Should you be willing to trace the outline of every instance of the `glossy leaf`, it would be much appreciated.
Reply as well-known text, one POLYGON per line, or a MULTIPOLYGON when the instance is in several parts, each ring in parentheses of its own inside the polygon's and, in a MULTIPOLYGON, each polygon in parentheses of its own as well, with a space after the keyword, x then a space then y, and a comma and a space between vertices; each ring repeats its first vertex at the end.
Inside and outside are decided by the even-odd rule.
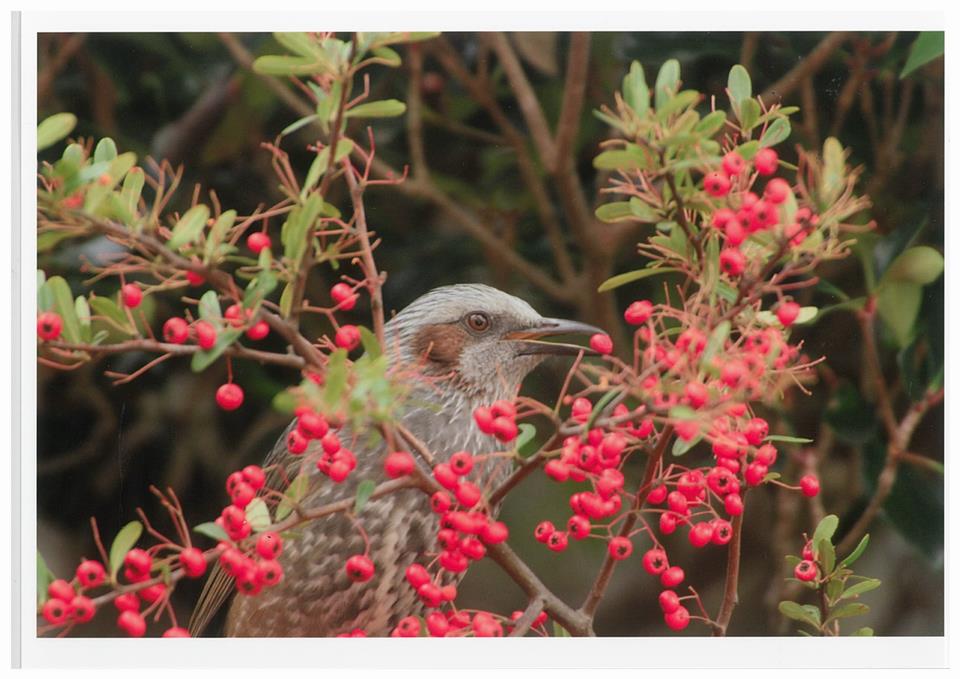
POLYGON ((675 59, 668 59, 661 67, 656 78, 654 99, 656 109, 659 111, 674 95, 679 85, 680 73, 680 63, 675 59))
POLYGON ((139 521, 131 521, 124 526, 117 534, 109 550, 109 567, 111 576, 115 576, 126 555, 136 544, 142 533, 143 527, 139 521))

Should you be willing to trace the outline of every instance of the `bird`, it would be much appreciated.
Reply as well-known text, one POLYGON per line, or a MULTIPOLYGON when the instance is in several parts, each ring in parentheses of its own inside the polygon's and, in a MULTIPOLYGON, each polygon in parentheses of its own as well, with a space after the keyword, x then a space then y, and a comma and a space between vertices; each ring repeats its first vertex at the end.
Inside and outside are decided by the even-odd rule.
MULTIPOLYGON (((543 317, 522 299, 482 284, 455 284, 432 289, 395 314, 384 326, 385 351, 391 364, 415 366, 413 384, 398 417, 399 423, 419 439, 439 463, 464 450, 478 456, 503 449, 498 440, 481 432, 473 420, 474 409, 502 399, 514 400, 525 377, 549 355, 592 354, 586 347, 543 339, 560 335, 592 335, 603 331, 583 322, 543 317)), ((333 514, 297 527, 294 536, 285 540, 279 560, 284 572, 282 581, 254 596, 235 596, 226 615, 225 637, 327 637, 362 630, 368 636, 385 636, 406 616, 423 614, 424 606, 403 576, 412 563, 426 564, 434 547, 439 520, 422 490, 410 488, 369 500, 359 517, 369 540, 369 555, 378 570, 370 581, 356 584, 346 575, 344 565, 349 556, 365 552, 365 541, 351 520, 341 514, 333 514)), ((359 482, 365 479, 385 480, 382 463, 387 450, 382 440, 344 429, 340 433, 341 441, 355 440, 356 468, 346 481, 335 485, 314 469, 311 490, 301 504, 308 509, 355 496, 359 482)), ((210 577, 189 621, 193 636, 201 634, 234 588, 222 571, 210 577)), ((501 482, 511 472, 508 458, 489 458, 473 468, 479 483, 501 482)), ((264 465, 289 464, 295 476, 300 462, 285 451, 286 434, 297 424, 294 420, 280 438, 264 465)), ((461 576, 446 573, 450 583, 456 584, 461 576)))

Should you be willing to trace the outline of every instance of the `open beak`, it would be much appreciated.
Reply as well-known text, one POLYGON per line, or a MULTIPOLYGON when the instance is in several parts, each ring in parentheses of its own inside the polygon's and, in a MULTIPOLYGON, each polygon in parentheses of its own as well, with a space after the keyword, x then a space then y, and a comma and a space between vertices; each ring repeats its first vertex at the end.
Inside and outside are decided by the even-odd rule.
POLYGON ((598 355, 591 348, 573 344, 558 342, 543 341, 542 338, 566 335, 591 335, 605 332, 594 326, 576 321, 561 319, 542 319, 540 323, 532 327, 511 332, 505 335, 505 339, 513 340, 522 345, 518 355, 576 355, 582 352, 588 355, 598 355))

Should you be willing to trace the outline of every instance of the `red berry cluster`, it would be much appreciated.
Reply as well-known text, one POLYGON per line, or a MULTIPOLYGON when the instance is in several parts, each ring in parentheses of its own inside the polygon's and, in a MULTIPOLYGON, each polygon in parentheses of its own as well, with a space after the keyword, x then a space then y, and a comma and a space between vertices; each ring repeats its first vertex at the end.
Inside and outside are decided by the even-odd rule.
POLYGON ((343 445, 337 433, 325 417, 306 405, 296 408, 297 424, 287 435, 286 444, 288 451, 294 455, 302 455, 308 448, 312 439, 319 442, 316 468, 336 483, 342 483, 356 467, 356 459, 354 453, 343 445))
POLYGON ((516 422, 516 407, 511 401, 500 400, 495 402, 489 407, 479 407, 474 412, 474 419, 478 427, 483 433, 494 436, 502 442, 510 442, 516 438, 519 431, 516 422))

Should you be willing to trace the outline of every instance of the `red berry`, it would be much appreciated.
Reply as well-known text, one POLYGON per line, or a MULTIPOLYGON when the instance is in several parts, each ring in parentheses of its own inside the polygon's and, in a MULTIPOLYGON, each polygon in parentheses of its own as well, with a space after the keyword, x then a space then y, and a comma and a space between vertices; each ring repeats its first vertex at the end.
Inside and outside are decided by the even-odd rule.
POLYGON ((759 418, 753 418, 748 422, 744 432, 747 442, 752 445, 759 446, 767 436, 769 432, 769 426, 765 419, 759 418))
POLYGON ((546 541, 547 547, 553 551, 560 552, 565 550, 568 545, 568 538, 565 532, 559 531, 555 531, 550 534, 546 541))
POLYGON ((252 310, 246 310, 239 304, 232 304, 224 311, 224 318, 229 321, 230 325, 237 328, 242 327, 252 313, 252 310))
POLYGON ((266 321, 258 321, 245 331, 246 336, 252 340, 257 341, 264 339, 269 333, 270 328, 266 321))
POLYGON ((746 259, 742 252, 732 247, 727 247, 721 251, 719 260, 721 269, 731 276, 735 277, 741 275, 745 269, 746 265, 746 259))
POLYGON ((191 636, 188 630, 184 628, 178 626, 176 627, 172 627, 166 630, 162 635, 163 638, 188 638, 191 636))
POLYGON ((817 477, 813 475, 806 475, 800 479, 799 483, 802 493, 807 497, 814 497, 820 492, 820 483, 817 477))
POLYGON ((479 407, 474 410, 473 416, 478 427, 484 434, 493 434, 493 425, 496 418, 493 413, 491 408, 483 407, 479 407))
POLYGON ((156 583, 156 584, 146 587, 138 591, 139 596, 145 603, 154 603, 164 596, 166 589, 166 585, 162 583, 156 583))
POLYGON ((289 452, 294 455, 299 455, 305 452, 309 444, 309 440, 297 429, 293 429, 288 434, 286 440, 286 445, 289 452))
POLYGON ((792 190, 788 182, 781 178, 774 178, 768 182, 764 190, 764 198, 771 203, 778 205, 786 201, 792 192, 792 190))
POLYGON ((204 276, 189 269, 186 273, 186 278, 190 286, 196 287, 204 284, 205 280, 204 276))
POLYGON ((279 534, 273 531, 268 531, 260 534, 256 545, 257 553, 264 559, 270 560, 275 559, 279 556, 282 550, 282 539, 279 534))
POLYGON ((37 320, 37 332, 40 339, 47 341, 57 339, 60 335, 62 331, 62 319, 57 313, 50 311, 39 313, 37 320))
POLYGON ((456 474, 448 463, 439 463, 434 467, 433 476, 441 486, 449 490, 455 490, 460 482, 456 474))
POLYGON ((200 347, 205 350, 209 350, 215 345, 217 338, 217 332, 213 325, 205 320, 200 320, 195 322, 193 327, 197 342, 200 347))
POLYGON ((114 601, 114 606, 120 611, 139 611, 140 605, 140 601, 136 594, 137 593, 129 592, 119 595, 114 601))
POLYGON ((145 550, 138 548, 133 548, 125 555, 123 564, 132 571, 139 574, 149 574, 152 564, 152 558, 145 550))
POLYGON ((262 468, 256 465, 247 465, 242 471, 242 478, 255 490, 259 490, 264 487, 266 480, 266 476, 262 468))
POLYGON ((56 579, 49 583, 47 591, 48 596, 69 603, 77 595, 72 585, 64 579, 56 579))
POLYGON ((676 529, 678 521, 678 516, 671 512, 665 512, 660 514, 659 525, 660 531, 665 535, 672 534, 676 529))
POLYGON ((802 549, 801 554, 802 559, 807 560, 814 560, 815 556, 814 552, 812 548, 812 540, 808 540, 802 549))
POLYGON ((746 166, 746 161, 740 154, 735 151, 730 151, 722 158, 722 169, 725 174, 729 176, 739 175, 746 166))
POLYGON ((769 176, 776 172, 778 164, 778 155, 776 151, 770 148, 762 148, 756 154, 753 160, 754 166, 758 173, 763 176, 769 176))
POLYGON ((777 458, 777 451, 775 447, 768 443, 758 447, 756 451, 754 460, 759 463, 768 467, 773 465, 777 458))
POLYGON ((724 508, 728 515, 733 516, 737 516, 743 514, 744 507, 742 495, 732 493, 725 496, 724 501, 724 508))
POLYGON ((391 633, 391 637, 415 637, 419 636, 421 629, 420 619, 415 616, 408 616, 400 621, 391 633))
POLYGON ((497 439, 503 442, 508 442, 513 440, 517 437, 519 430, 514 420, 506 417, 497 417, 493 422, 493 432, 497 439))
POLYGON ((335 303, 338 309, 349 311, 354 308, 358 300, 358 296, 346 283, 338 283, 333 286, 330 291, 331 298, 335 303))
POLYGON ((224 410, 229 411, 235 410, 242 405, 244 398, 244 393, 242 389, 239 385, 232 383, 227 383, 220 386, 216 393, 216 401, 219 407, 224 410))
POLYGON ((662 484, 657 485, 650 490, 647 496, 647 500, 650 504, 657 505, 661 504, 666 499, 668 492, 667 486, 661 483, 662 484))
POLYGON ((82 595, 78 595, 71 600, 69 607, 71 616, 74 621, 81 623, 87 622, 93 618, 96 610, 95 606, 92 600, 87 597, 82 595))
POLYGON ((460 476, 466 475, 472 470, 474 462, 473 457, 469 452, 463 451, 459 451, 451 456, 449 463, 454 473, 460 476))
POLYGON ((669 566, 666 553, 661 549, 654 548, 647 551, 642 558, 642 565, 645 571, 652 575, 658 575, 664 572, 669 566))
POLYGON ((800 311, 800 307, 797 303, 790 301, 785 301, 780 304, 776 311, 776 315, 779 321, 784 327, 788 327, 792 325, 798 316, 800 311))
POLYGON ((627 558, 632 554, 633 548, 633 544, 627 537, 621 536, 617 536, 610 540, 608 544, 608 554, 615 560, 623 560, 627 558))
POLYGON ((677 594, 672 590, 667 589, 661 592, 658 599, 662 611, 666 614, 676 611, 681 605, 677 594))
POLYGON ((591 523, 589 519, 580 515, 575 515, 570 517, 567 523, 567 529, 569 534, 576 540, 582 540, 589 536, 591 529, 591 523))
POLYGON ((345 567, 347 575, 352 581, 360 583, 369 581, 373 577, 375 569, 372 561, 367 555, 354 555, 347 560, 345 567))
POLYGON ((763 482, 764 479, 768 472, 768 467, 757 462, 753 462, 747 466, 744 475, 745 480, 749 486, 756 486, 763 482))
POLYGON ((810 560, 803 560, 795 567, 794 574, 797 579, 805 582, 814 580, 817 576, 817 567, 816 563, 810 560))
POLYGON ((234 484, 231 494, 231 499, 233 504, 241 509, 247 507, 256 495, 256 491, 244 480, 234 484))
POLYGON ((102 564, 96 561, 90 560, 83 560, 76 569, 76 575, 82 587, 87 588, 97 587, 105 581, 106 573, 102 564))
POLYGON ((450 494, 444 491, 436 491, 431 497, 431 507, 434 512, 438 514, 443 514, 449 511, 453 503, 450 494))
POLYGON ((335 335, 335 344, 339 347, 351 351, 358 347, 361 342, 361 336, 358 328, 353 325, 343 325, 337 331, 335 335))
POLYGON ((41 611, 44 618, 48 623, 56 625, 64 623, 70 615, 70 603, 57 599, 49 599, 44 604, 41 611))
POLYGON ((199 548, 191 547, 181 551, 179 557, 179 561, 187 577, 193 578, 197 578, 203 575, 206 570, 206 562, 203 553, 199 548))
POLYGON ((189 327, 187 323, 184 319, 177 317, 172 317, 165 322, 162 329, 164 341, 175 344, 181 344, 185 343, 189 335, 189 327))
POLYGON ((624 313, 624 317, 627 323, 631 325, 644 325, 652 314, 653 306, 651 302, 647 300, 639 300, 630 304, 624 313))
POLYGON ((141 304, 143 296, 142 290, 136 284, 128 283, 121 287, 121 295, 122 303, 128 308, 135 308, 141 304))
POLYGON ((684 389, 684 394, 691 407, 697 409, 706 404, 709 398, 709 393, 706 387, 701 382, 689 382, 684 389))
POLYGON ((486 523, 480 533, 480 537, 483 542, 488 545, 498 544, 505 541, 509 535, 508 527, 502 522, 497 521, 495 522, 486 523))
POLYGON ((301 412, 298 417, 297 428, 305 437, 310 439, 323 438, 329 431, 329 424, 323 416, 317 413, 311 411, 301 412))
POLYGON ((409 452, 403 451, 396 451, 389 454, 385 460, 384 467, 387 476, 394 479, 409 475, 415 467, 415 461, 409 452))
POLYGON ((689 625, 690 617, 689 611, 684 606, 679 606, 676 610, 664 616, 664 620, 670 629, 677 631, 683 630, 689 625))
POLYGON ((704 179, 704 189, 711 197, 723 197, 729 193, 731 186, 730 180, 725 176, 718 172, 714 172, 707 175, 704 179))
POLYGON ((260 585, 268 587, 278 584, 283 579, 283 568, 277 560, 264 560, 257 563, 256 574, 256 580, 260 585))
POLYGON ((728 246, 735 247, 740 245, 746 238, 747 234, 743 225, 739 219, 732 218, 724 225, 724 235, 728 246))
POLYGON ((684 580, 685 576, 684 571, 678 565, 665 569, 661 575, 661 583, 664 587, 673 588, 679 585, 684 580))
POLYGON ((118 627, 129 636, 134 637, 142 637, 146 630, 146 623, 143 617, 140 613, 130 610, 125 610, 119 616, 117 622, 118 627))
POLYGON ((609 355, 613 350, 613 342, 609 335, 598 333, 591 336, 589 343, 591 348, 598 353, 604 355, 609 355))
POLYGON ((569 466, 564 462, 558 459, 553 459, 546 463, 544 470, 547 475, 557 482, 561 482, 565 481, 569 478, 570 472, 569 466))
POLYGON ((538 524, 534 531, 534 535, 537 541, 544 543, 546 543, 549 538, 556 530, 556 529, 552 522, 548 521, 543 521, 538 524))
POLYGON ((405 576, 409 584, 416 589, 417 589, 431 580, 429 573, 422 565, 415 563, 409 566, 405 572, 405 576))
POLYGON ((246 240, 247 246, 251 251, 258 254, 265 249, 271 247, 271 239, 265 232, 254 232, 249 235, 246 240))
POLYGON ((426 616, 425 621, 428 632, 432 637, 445 637, 450 629, 450 624, 446 617, 446 615, 438 611, 434 611, 426 616))
POLYGON ((712 525, 708 522, 699 522, 692 526, 688 535, 689 540, 692 545, 697 548, 702 547, 709 543, 713 537, 714 530, 712 525))
POLYGON ((482 496, 482 491, 476 484, 466 481, 461 481, 454 491, 456 497, 459 503, 465 507, 472 508, 478 503, 482 496))
POLYGON ((732 535, 732 527, 729 522, 723 519, 715 519, 710 522, 712 529, 711 543, 719 545, 724 545, 730 542, 732 535))

